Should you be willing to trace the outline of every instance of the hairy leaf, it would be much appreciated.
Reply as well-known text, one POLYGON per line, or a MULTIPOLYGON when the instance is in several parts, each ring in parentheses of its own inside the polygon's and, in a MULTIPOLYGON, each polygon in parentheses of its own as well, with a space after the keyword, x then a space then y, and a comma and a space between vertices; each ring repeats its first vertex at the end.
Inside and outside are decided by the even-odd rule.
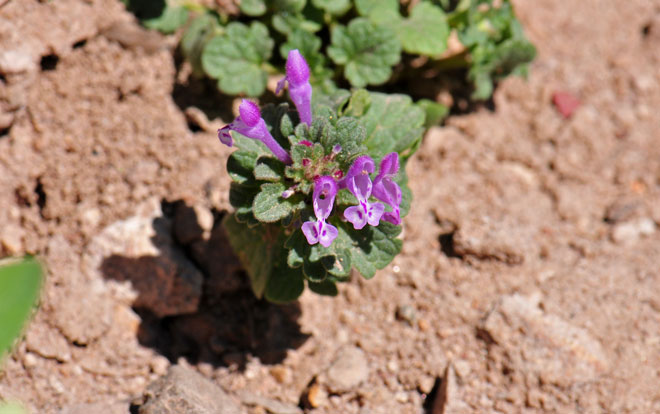
POLYGON ((296 194, 286 199, 282 198, 282 193, 287 189, 283 183, 266 183, 261 186, 261 191, 255 198, 253 204, 253 211, 255 216, 259 221, 267 223, 272 223, 280 220, 292 213, 305 207, 304 201, 300 195, 296 194))
POLYGON ((401 22, 397 30, 403 49, 409 53, 431 56, 435 56, 439 55, 446 50, 449 34, 450 33, 445 14, 439 7, 433 5, 426 1, 419 3, 413 8, 409 17, 401 22))
POLYGON ((377 26, 363 18, 358 18, 351 21, 348 26, 336 26, 331 33, 332 44, 328 48, 328 54, 336 64, 344 66, 344 74, 354 87, 363 87, 368 84, 377 85, 384 83, 388 80, 392 72, 391 66, 400 61, 401 46, 393 30, 383 26, 377 26))
POLYGON ((311 0, 311 3, 315 6, 333 15, 337 16, 341 16, 347 12, 351 7, 351 0, 311 0))
POLYGON ((424 130, 425 115, 423 110, 413 104, 411 98, 405 95, 389 95, 378 93, 371 93, 372 100, 369 108, 365 115, 358 120, 366 128, 367 136, 364 142, 368 149, 368 153, 375 159, 379 159, 388 153, 394 151, 398 152, 404 160, 411 155, 410 150, 415 148, 421 140, 424 130))
POLYGON ((249 27, 241 23, 235 22, 231 23, 227 26, 225 34, 216 36, 207 43, 202 54, 202 65, 207 75, 218 79, 218 88, 227 94, 237 94, 244 93, 250 96, 258 96, 265 90, 267 79, 267 72, 261 67, 270 57, 274 42, 270 37, 267 28, 259 22, 254 21, 249 27))

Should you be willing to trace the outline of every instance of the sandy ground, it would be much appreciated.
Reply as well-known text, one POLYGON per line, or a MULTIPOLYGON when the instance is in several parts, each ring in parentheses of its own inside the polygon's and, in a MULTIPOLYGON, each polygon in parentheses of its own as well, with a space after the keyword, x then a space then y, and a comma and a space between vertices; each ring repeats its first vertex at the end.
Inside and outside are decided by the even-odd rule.
MULTIPOLYGON (((0 8, 0 255, 38 253, 50 269, 41 306, 21 343, 0 374, 0 397, 22 400, 34 413, 72 413, 93 402, 97 412, 126 413, 150 382, 165 374, 170 363, 189 364, 239 400, 242 390, 295 405, 313 399, 313 413, 430 413, 439 388, 445 396, 434 412, 575 413, 660 413, 660 50, 660 2, 651 0, 516 1, 517 13, 539 53, 528 80, 510 79, 501 83, 494 96, 495 108, 449 118, 445 127, 432 129, 408 167, 415 202, 404 224, 404 252, 370 282, 354 277, 334 299, 307 293, 294 305, 276 306, 254 301, 217 225, 228 205, 225 162, 230 150, 217 142, 214 132, 227 105, 202 83, 189 81, 171 56, 175 40, 141 35, 118 1, 102 0, 12 1, 0 8), (334 359, 358 349, 361 361, 342 374, 360 379, 348 389, 337 389, 330 378, 334 359), (555 92, 569 92, 582 103, 568 120, 551 103, 555 92), (194 282, 179 289, 172 278, 185 271, 194 282), (200 234, 181 234, 191 219, 199 220, 200 234), (146 277, 147 283, 125 276, 128 268, 146 277)), ((243 406, 245 413, 263 412, 263 408, 243 406)))

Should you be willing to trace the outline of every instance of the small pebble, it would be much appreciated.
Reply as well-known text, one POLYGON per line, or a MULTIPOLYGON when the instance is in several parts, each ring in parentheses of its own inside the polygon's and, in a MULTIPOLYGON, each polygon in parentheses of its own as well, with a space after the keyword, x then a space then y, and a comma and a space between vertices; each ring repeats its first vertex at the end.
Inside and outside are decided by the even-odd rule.
POLYGON ((291 372, 288 368, 281 366, 275 366, 270 369, 270 373, 277 382, 281 384, 284 384, 289 382, 291 378, 291 372))
POLYGON ((30 368, 36 366, 37 362, 37 360, 36 356, 32 353, 29 352, 25 354, 23 361, 23 363, 26 368, 30 368))
POLYGON ((402 321, 406 321, 410 326, 413 326, 416 320, 416 314, 415 310, 412 306, 408 305, 402 305, 397 307, 396 314, 397 319, 402 321))
POLYGON ((312 408, 317 408, 328 404, 328 394, 318 383, 314 383, 308 390, 307 399, 309 403, 312 408))

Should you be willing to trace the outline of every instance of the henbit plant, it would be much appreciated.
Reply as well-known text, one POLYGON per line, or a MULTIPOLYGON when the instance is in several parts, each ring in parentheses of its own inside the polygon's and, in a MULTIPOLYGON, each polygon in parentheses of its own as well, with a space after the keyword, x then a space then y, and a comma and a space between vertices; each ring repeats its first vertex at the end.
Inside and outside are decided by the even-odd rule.
MULTIPOLYGON (((219 90, 230 95, 260 96, 265 90, 269 74, 282 73, 282 64, 291 49, 299 49, 310 65, 311 83, 326 93, 335 92, 337 83, 359 88, 419 76, 432 70, 462 67, 468 69, 468 79, 475 84, 473 99, 487 99, 492 95, 493 82, 511 74, 526 75, 528 64, 535 56, 535 48, 525 37, 509 0, 421 0, 404 9, 398 0, 242 0, 239 5, 242 14, 240 21, 221 10, 213 10, 201 5, 201 0, 122 0, 141 18, 145 26, 168 33, 187 24, 181 43, 181 52, 192 65, 195 74, 216 79, 219 90), (446 50, 451 32, 456 32, 464 49, 453 54, 446 50), (196 16, 188 25, 189 11, 196 16), (279 44, 278 57, 272 49, 279 44)), ((436 113, 441 110, 436 102, 428 101, 423 105, 436 113)))
POLYGON ((333 295, 337 293, 336 283, 348 280, 353 267, 366 278, 374 277, 376 271, 389 264, 401 248, 401 220, 408 212, 412 198, 405 171, 406 162, 419 146, 424 130, 425 113, 405 95, 387 95, 359 89, 353 92, 338 90, 331 95, 313 94, 309 81, 310 69, 299 50, 294 49, 288 53, 285 78, 278 89, 288 83, 289 95, 296 109, 290 109, 288 104, 268 105, 261 109, 250 100, 243 100, 239 108, 239 117, 217 132, 221 143, 239 148, 228 158, 227 169, 232 180, 229 197, 235 211, 224 218, 224 224, 231 244, 249 275, 255 295, 274 302, 287 302, 295 299, 303 292, 305 285, 319 294, 333 295))

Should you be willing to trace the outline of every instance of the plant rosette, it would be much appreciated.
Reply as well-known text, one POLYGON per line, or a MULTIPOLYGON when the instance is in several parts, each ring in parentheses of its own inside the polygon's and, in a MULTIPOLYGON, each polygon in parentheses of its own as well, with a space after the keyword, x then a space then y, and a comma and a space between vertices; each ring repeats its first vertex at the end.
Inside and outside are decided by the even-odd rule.
POLYGON ((229 198, 235 211, 224 218, 224 223, 230 243, 248 274, 255 295, 273 302, 286 302, 297 299, 307 286, 318 294, 337 295, 336 283, 349 279, 352 267, 367 279, 390 263, 401 250, 401 223, 409 209, 412 196, 407 184, 404 164, 419 146, 424 130, 425 112, 404 95, 387 95, 359 89, 353 92, 339 90, 330 95, 312 96, 309 66, 299 50, 293 49, 288 54, 285 77, 278 85, 278 93, 287 85, 295 110, 285 103, 260 107, 252 101, 243 100, 239 108, 239 117, 217 132, 221 143, 239 148, 228 158, 227 169, 232 180, 229 198))

